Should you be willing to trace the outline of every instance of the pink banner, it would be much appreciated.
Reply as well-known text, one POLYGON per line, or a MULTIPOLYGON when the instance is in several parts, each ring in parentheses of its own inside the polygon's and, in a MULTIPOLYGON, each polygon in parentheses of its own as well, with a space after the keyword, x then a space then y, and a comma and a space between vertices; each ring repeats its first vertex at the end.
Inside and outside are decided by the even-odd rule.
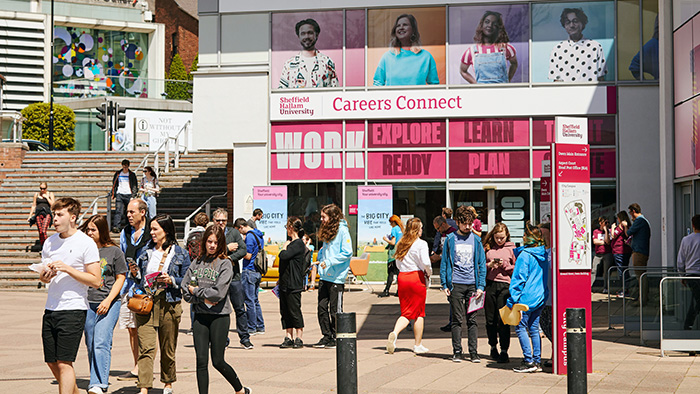
POLYGON ((445 161, 446 155, 444 151, 438 152, 369 152, 368 163, 368 177, 371 179, 445 179, 446 172, 445 161))
POLYGON ((253 187, 253 196, 254 200, 287 200, 287 186, 264 186, 262 187, 253 187))
POLYGON ((342 123, 338 122, 320 123, 307 122, 305 123, 280 123, 271 125, 271 150, 313 150, 342 149, 342 123))
POLYGON ((529 119, 486 119, 450 120, 450 147, 497 146, 529 146, 529 119))
POLYGON ((555 161, 551 167, 557 183, 564 182, 586 183, 590 182, 590 159, 589 155, 590 149, 588 145, 576 144, 555 144, 555 161))
POLYGON ((271 180, 338 180, 342 179, 342 152, 320 152, 298 153, 277 153, 273 152, 271 155, 271 180))
POLYGON ((370 148, 409 147, 445 147, 446 122, 442 121, 410 121, 406 122, 369 122, 368 128, 370 132, 368 145, 370 148))
MULTIPOLYGON (((590 145, 615 145, 615 117, 588 117, 588 140, 590 145)), ((533 133, 533 146, 549 146, 554 140, 555 122, 553 118, 541 119, 533 119, 532 131, 533 133)))
POLYGON ((450 154, 450 178, 458 179, 483 178, 529 178, 529 151, 504 151, 500 152, 488 151, 452 151, 450 154))

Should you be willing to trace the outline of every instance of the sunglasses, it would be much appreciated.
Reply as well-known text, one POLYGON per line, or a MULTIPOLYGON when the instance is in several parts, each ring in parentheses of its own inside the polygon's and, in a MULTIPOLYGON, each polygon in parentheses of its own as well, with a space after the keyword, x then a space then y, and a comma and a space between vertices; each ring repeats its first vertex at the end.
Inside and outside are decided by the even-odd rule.
POLYGON ((214 222, 220 223, 227 222, 227 219, 215 219, 214 222))
POLYGON ((40 190, 47 190, 47 188, 45 187, 40 187, 40 190))

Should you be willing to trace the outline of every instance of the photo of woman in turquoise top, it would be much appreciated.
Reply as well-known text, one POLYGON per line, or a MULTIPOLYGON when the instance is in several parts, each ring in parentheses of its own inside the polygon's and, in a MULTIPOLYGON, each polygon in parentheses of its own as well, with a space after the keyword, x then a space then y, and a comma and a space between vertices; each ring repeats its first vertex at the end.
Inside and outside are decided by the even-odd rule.
POLYGON ((439 79, 434 58, 428 51, 421 48, 420 36, 416 19, 412 14, 401 14, 396 20, 391 32, 390 49, 381 57, 373 78, 373 86, 419 85, 439 84, 439 79))

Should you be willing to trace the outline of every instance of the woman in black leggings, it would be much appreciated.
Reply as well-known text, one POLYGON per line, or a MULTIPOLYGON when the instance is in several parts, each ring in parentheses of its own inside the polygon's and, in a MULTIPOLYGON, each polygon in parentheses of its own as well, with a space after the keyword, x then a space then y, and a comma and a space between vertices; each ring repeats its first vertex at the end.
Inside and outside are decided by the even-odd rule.
POLYGON ((224 356, 230 323, 230 315, 232 309, 227 297, 230 283, 233 275, 232 262, 227 257, 224 231, 217 226, 211 226, 206 229, 202 238, 200 257, 191 264, 182 281, 184 299, 193 305, 194 311, 193 333, 196 356, 196 366, 198 389, 200 394, 208 393, 209 384, 208 367, 208 352, 211 348, 212 364, 234 388, 237 394, 249 394, 252 390, 243 386, 233 368, 225 361, 224 356))

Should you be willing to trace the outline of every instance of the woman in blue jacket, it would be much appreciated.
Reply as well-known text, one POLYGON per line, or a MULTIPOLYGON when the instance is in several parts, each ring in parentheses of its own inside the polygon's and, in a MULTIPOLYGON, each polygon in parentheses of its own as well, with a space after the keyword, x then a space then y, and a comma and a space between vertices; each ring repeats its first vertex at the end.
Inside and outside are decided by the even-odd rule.
POLYGON ((182 280, 190 265, 189 253, 177 245, 174 224, 170 216, 161 214, 155 217, 151 223, 151 241, 138 257, 136 262, 129 265, 131 276, 138 285, 137 293, 153 293, 153 307, 148 315, 135 314, 139 341, 138 378, 137 386, 142 394, 147 394, 153 383, 153 367, 156 351, 156 345, 160 344, 161 358, 160 372, 161 380, 164 385, 163 394, 172 394, 172 383, 176 381, 176 368, 175 353, 177 346, 178 331, 182 313, 181 299, 182 280))
POLYGON ((539 330, 539 322, 541 314, 548 296, 548 288, 547 284, 549 267, 544 239, 541 230, 527 221, 523 241, 525 247, 521 249, 517 257, 509 288, 510 296, 506 303, 510 309, 516 304, 523 304, 528 306, 529 310, 522 313, 522 318, 515 330, 523 352, 523 360, 520 366, 514 368, 514 372, 525 373, 538 372, 542 370, 541 365, 541 340, 539 330))
POLYGON ((464 206, 460 206, 455 212, 454 216, 458 226, 458 231, 448 235, 444 243, 440 269, 441 287, 448 297, 452 311, 451 327, 453 352, 452 362, 460 362, 464 359, 461 342, 462 336, 462 324, 466 323, 468 334, 468 348, 471 362, 479 364, 480 360, 477 350, 478 333, 477 329, 476 312, 467 313, 471 297, 483 297, 485 285, 486 271, 486 262, 484 249, 480 237, 472 232, 471 228, 476 215, 464 206))
POLYGON ((347 224, 339 207, 334 204, 330 204, 323 207, 321 211, 321 224, 318 234, 318 239, 325 243, 319 251, 317 258, 319 269, 318 307, 317 311, 319 324, 323 337, 318 343, 314 344, 314 348, 332 348, 336 347, 335 317, 338 307, 338 294, 344 291, 344 284, 348 274, 350 262, 353 252, 352 244, 347 224))

